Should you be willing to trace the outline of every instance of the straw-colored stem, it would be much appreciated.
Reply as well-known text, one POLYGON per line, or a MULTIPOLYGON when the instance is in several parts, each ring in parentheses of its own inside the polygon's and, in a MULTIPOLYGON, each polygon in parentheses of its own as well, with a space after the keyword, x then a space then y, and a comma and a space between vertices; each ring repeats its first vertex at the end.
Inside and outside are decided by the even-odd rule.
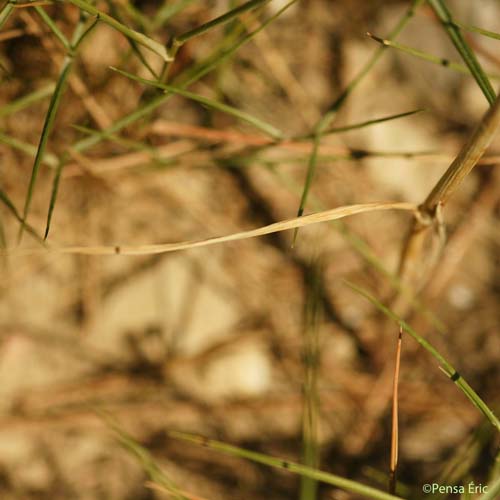
MULTIPOLYGON (((402 282, 416 291, 424 284, 429 273, 437 262, 437 258, 442 249, 444 242, 444 228, 441 209, 478 162, 492 141, 500 126, 500 97, 498 97, 492 107, 488 109, 483 118, 455 159, 420 206, 403 248, 401 255, 399 272, 402 282), (429 241, 437 249, 432 256, 429 250, 429 241), (437 229, 440 237, 436 238, 430 231, 437 229)), ((406 307, 406 303, 403 298, 402 307, 406 307)), ((394 307, 399 310, 399 305, 394 307)))
POLYGON ((500 96, 498 96, 493 104, 488 110, 479 124, 461 150, 455 159, 433 189, 423 204, 421 210, 429 214, 434 214, 438 204, 445 204, 449 198, 456 190, 466 176, 470 173, 494 138, 500 126, 500 96))

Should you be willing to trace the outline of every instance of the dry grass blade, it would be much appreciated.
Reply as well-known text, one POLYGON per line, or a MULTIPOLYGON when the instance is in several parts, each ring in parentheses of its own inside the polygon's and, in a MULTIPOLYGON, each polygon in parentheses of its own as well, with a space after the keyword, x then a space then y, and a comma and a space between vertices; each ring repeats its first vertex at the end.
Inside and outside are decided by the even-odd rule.
MULTIPOLYGON (((345 206, 282 221, 251 230, 234 233, 226 236, 216 237, 200 240, 175 243, 157 244, 137 246, 84 246, 50 247, 50 251, 59 253, 95 255, 110 255, 114 254, 127 255, 139 255, 158 254, 207 246, 232 241, 237 241, 310 225, 338 219, 357 214, 385 210, 416 211, 416 206, 410 203, 396 202, 376 202, 371 203, 345 206)), ((19 255, 36 251, 27 249, 12 252, 19 255)))

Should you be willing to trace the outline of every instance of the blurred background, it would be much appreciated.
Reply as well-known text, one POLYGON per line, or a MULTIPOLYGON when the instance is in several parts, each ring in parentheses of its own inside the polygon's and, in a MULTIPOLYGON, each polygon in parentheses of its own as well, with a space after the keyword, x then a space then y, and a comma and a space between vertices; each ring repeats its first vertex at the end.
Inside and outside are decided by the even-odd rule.
MULTIPOLYGON (((259 238, 160 255, 119 256, 66 255, 44 251, 28 231, 16 248, 19 224, 3 198, 0 213, 2 245, 12 250, 2 256, 0 288, 0 499, 156 499, 170 496, 149 486, 147 472, 96 413, 96 408, 110 413, 190 499, 299 499, 300 477, 169 438, 167 430, 184 430, 292 461, 304 461, 325 470, 386 490, 390 445, 390 417, 397 324, 382 317, 369 302, 347 286, 344 280, 360 285, 388 304, 394 297, 393 277, 412 217, 405 212, 376 212, 300 229, 294 249, 290 231, 259 238), (313 424, 304 422, 308 400, 313 424)), ((126 126, 113 128, 124 117, 145 110, 162 92, 112 71, 110 65, 151 80, 162 71, 162 59, 100 21, 78 48, 35 185, 28 222, 43 237, 58 159, 65 158, 48 239, 49 245, 138 245, 202 239, 261 226, 296 216, 312 149, 308 134, 379 47, 365 32, 386 38, 410 7, 409 1, 299 0, 224 60, 220 56, 284 7, 287 2, 272 0, 183 44, 169 70, 169 82, 182 86, 198 73, 188 90, 247 112, 296 139, 285 145, 263 143, 263 133, 229 115, 175 94, 126 126)), ((389 47, 336 112, 333 127, 344 127, 412 111, 421 112, 323 137, 305 213, 373 200, 422 203, 489 105, 474 80, 444 64, 434 64, 389 47)), ((477 167, 444 209, 449 242, 416 308, 406 311, 407 321, 446 356, 492 409, 499 409, 499 246, 498 138, 487 153, 491 158, 477 167)), ((498 444, 494 429, 439 368, 436 361, 408 336, 403 341, 400 382, 400 494, 405 498, 422 498, 423 483, 488 483, 498 444)), ((80 11, 68 2, 41 2, 38 7, 20 5, 4 18, 0 36, 0 189, 22 214, 37 146, 67 50, 38 11, 42 9, 66 38, 71 39, 80 11)), ((163 44, 239 5, 231 0, 109 0, 96 2, 99 9, 163 44)), ((430 7, 423 2, 397 40, 446 61, 461 61, 430 7)), ((500 32, 500 5, 496 0, 447 1, 456 20, 500 32)), ((500 72, 499 41, 468 33, 464 35, 497 87, 500 72)), ((357 495, 319 484, 317 499, 357 499, 357 495)))

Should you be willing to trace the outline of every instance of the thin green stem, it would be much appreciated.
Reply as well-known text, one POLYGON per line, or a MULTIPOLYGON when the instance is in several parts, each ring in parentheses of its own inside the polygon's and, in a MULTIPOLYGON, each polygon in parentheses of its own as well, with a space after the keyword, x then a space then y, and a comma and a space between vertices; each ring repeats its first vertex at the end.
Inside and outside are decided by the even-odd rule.
POLYGON ((444 28, 447 32, 452 42, 464 61, 491 106, 495 100, 496 94, 487 76, 483 70, 474 53, 470 48, 462 35, 460 30, 455 23, 449 10, 444 0, 428 0, 428 2, 441 22, 444 28))
MULTIPOLYGON (((426 61, 463 74, 471 75, 470 71, 466 66, 448 59, 440 57, 394 41, 381 38, 368 32, 366 36, 386 47, 390 47, 418 58, 426 61)), ((496 74, 489 74, 488 76, 493 79, 500 79, 500 75, 496 74)))
MULTIPOLYGON (((319 326, 321 319, 321 291, 322 285, 321 278, 322 274, 320 264, 315 262, 311 266, 306 275, 306 301, 304 315, 304 336, 303 357, 304 369, 303 398, 302 433, 302 463, 313 468, 317 468, 319 464, 318 427, 319 408, 318 385, 318 374, 320 362, 319 333, 319 326)), ((312 478, 301 476, 299 500, 315 500, 317 495, 317 481, 312 478)))
MULTIPOLYGON (((297 214, 299 216, 303 215, 307 201, 308 196, 314 177, 317 163, 318 151, 321 138, 324 133, 330 126, 338 111, 348 97, 366 76, 379 60, 384 52, 385 47, 380 47, 352 80, 344 90, 337 98, 316 125, 313 133, 314 139, 312 152, 310 157, 307 171, 302 194, 297 214)), ((413 0, 410 7, 391 32, 388 38, 391 39, 396 38, 413 16, 417 8, 422 4, 424 0, 413 0)), ((294 233, 292 245, 296 242, 298 232, 297 229, 294 233)))
POLYGON ((7 1, 4 5, 2 9, 0 11, 0 27, 1 29, 7 20, 8 20, 14 9, 14 3, 10 1, 7 1))
MULTIPOLYGON (((157 96, 137 110, 115 122, 111 127, 79 141, 73 146, 74 150, 78 152, 82 152, 97 144, 108 136, 117 132, 143 118, 149 115, 168 100, 173 94, 168 93, 157 96)), ((178 79, 183 82, 179 86, 185 87, 197 81, 229 58, 240 48, 247 43, 257 34, 275 20, 292 5, 298 0, 292 0, 255 30, 244 37, 232 46, 206 64, 193 72, 189 71, 186 72, 187 77, 183 80, 182 76, 178 79)))
POLYGON ((492 484, 488 485, 487 490, 479 499, 480 500, 494 500, 498 498, 500 494, 500 477, 498 477, 492 484))
POLYGON ((97 17, 97 19, 107 24, 127 37, 135 41, 157 54, 165 61, 169 61, 171 59, 165 47, 160 43, 150 38, 143 34, 136 31, 121 23, 114 18, 103 12, 84 0, 66 0, 75 5, 87 13, 97 17))
MULTIPOLYGON (((66 154, 59 160, 53 182, 51 196, 49 203, 46 226, 44 236, 44 240, 47 239, 50 229, 54 209, 57 198, 59 185, 62 171, 66 161, 66 154)), ((86 16, 82 14, 80 21, 76 27, 71 41, 72 53, 73 55, 81 43, 96 25, 96 22, 93 22, 88 26, 85 21, 86 16)), ((73 57, 68 64, 67 73, 62 73, 63 79, 61 86, 59 99, 62 95, 67 77, 68 77, 71 70, 73 61, 73 57)), ((54 113, 56 113, 60 101, 58 100, 56 104, 54 113)))
POLYGON ((127 72, 111 67, 111 69, 135 81, 161 89, 167 92, 182 96, 199 103, 209 108, 228 114, 248 123, 267 134, 274 139, 282 139, 284 136, 282 132, 275 127, 245 112, 228 105, 207 98, 198 94, 195 94, 178 87, 164 84, 154 81, 144 79, 127 72))
POLYGON ((34 189, 49 137, 52 130, 59 106, 73 62, 73 56, 66 56, 53 94, 49 105, 49 109, 45 119, 39 143, 32 170, 22 216, 23 222, 20 227, 18 238, 18 242, 20 243, 25 226, 34 193, 34 189))
POLYGON ((172 40, 174 45, 182 45, 188 41, 208 31, 217 26, 227 23, 243 13, 250 11, 270 1, 271 0, 251 0, 238 7, 206 23, 176 37, 172 40))
POLYGON ((416 332, 401 318, 390 309, 384 305, 363 288, 346 281, 346 284, 355 291, 367 299, 376 307, 387 316, 395 321, 426 350, 438 361, 443 371, 460 389, 472 403, 490 422, 500 432, 500 422, 494 413, 458 372, 452 364, 430 343, 416 332))
POLYGON ((169 19, 182 10, 195 0, 179 0, 177 3, 166 2, 164 6, 159 9, 155 16, 151 26, 152 30, 156 30, 165 24, 169 19))
MULTIPOLYGON (((17 210, 14 204, 3 190, 0 189, 0 201, 4 204, 14 217, 16 219, 21 223, 23 223, 23 219, 17 210)), ((34 228, 28 224, 25 223, 25 227, 26 231, 34 237, 40 243, 44 244, 43 238, 40 236, 38 234, 34 228)))
POLYGON ((460 28, 466 31, 477 33, 492 39, 500 40, 500 34, 495 32, 474 26, 469 25, 461 23, 454 21, 452 24, 458 28, 460 28))
POLYGON ((12 102, 7 104, 0 108, 0 118, 7 116, 23 109, 30 106, 32 104, 47 97, 52 94, 55 88, 55 83, 50 83, 39 89, 16 100, 12 102))
MULTIPOLYGON (((6 144, 15 149, 35 158, 37 153, 38 148, 36 146, 4 134, 0 132, 0 142, 6 144)), ((58 164, 58 159, 56 155, 46 152, 43 156, 41 162, 45 164, 51 168, 56 168, 58 164)))
POLYGON ((170 431, 169 436, 176 439, 193 443, 202 446, 207 447, 226 454, 246 459, 258 463, 283 470, 319 481, 368 498, 378 500, 402 500, 401 498, 351 480, 304 465, 234 446, 218 441, 182 432, 170 431))
POLYGON ((64 47, 67 52, 71 52, 72 49, 69 41, 49 15, 47 14, 43 8, 44 7, 36 6, 34 8, 37 13, 40 17, 51 30, 64 47))

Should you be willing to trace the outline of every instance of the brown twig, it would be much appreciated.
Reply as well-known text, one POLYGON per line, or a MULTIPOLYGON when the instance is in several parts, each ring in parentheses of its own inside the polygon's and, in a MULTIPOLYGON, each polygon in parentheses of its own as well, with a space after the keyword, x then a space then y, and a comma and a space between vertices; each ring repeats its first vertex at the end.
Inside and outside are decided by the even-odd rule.
POLYGON ((389 491, 391 494, 395 494, 397 477, 398 453, 398 437, 399 433, 398 416, 398 388, 402 342, 402 327, 400 326, 397 343, 395 365, 394 371, 393 388, 392 415, 391 449, 390 464, 390 468, 389 491))

